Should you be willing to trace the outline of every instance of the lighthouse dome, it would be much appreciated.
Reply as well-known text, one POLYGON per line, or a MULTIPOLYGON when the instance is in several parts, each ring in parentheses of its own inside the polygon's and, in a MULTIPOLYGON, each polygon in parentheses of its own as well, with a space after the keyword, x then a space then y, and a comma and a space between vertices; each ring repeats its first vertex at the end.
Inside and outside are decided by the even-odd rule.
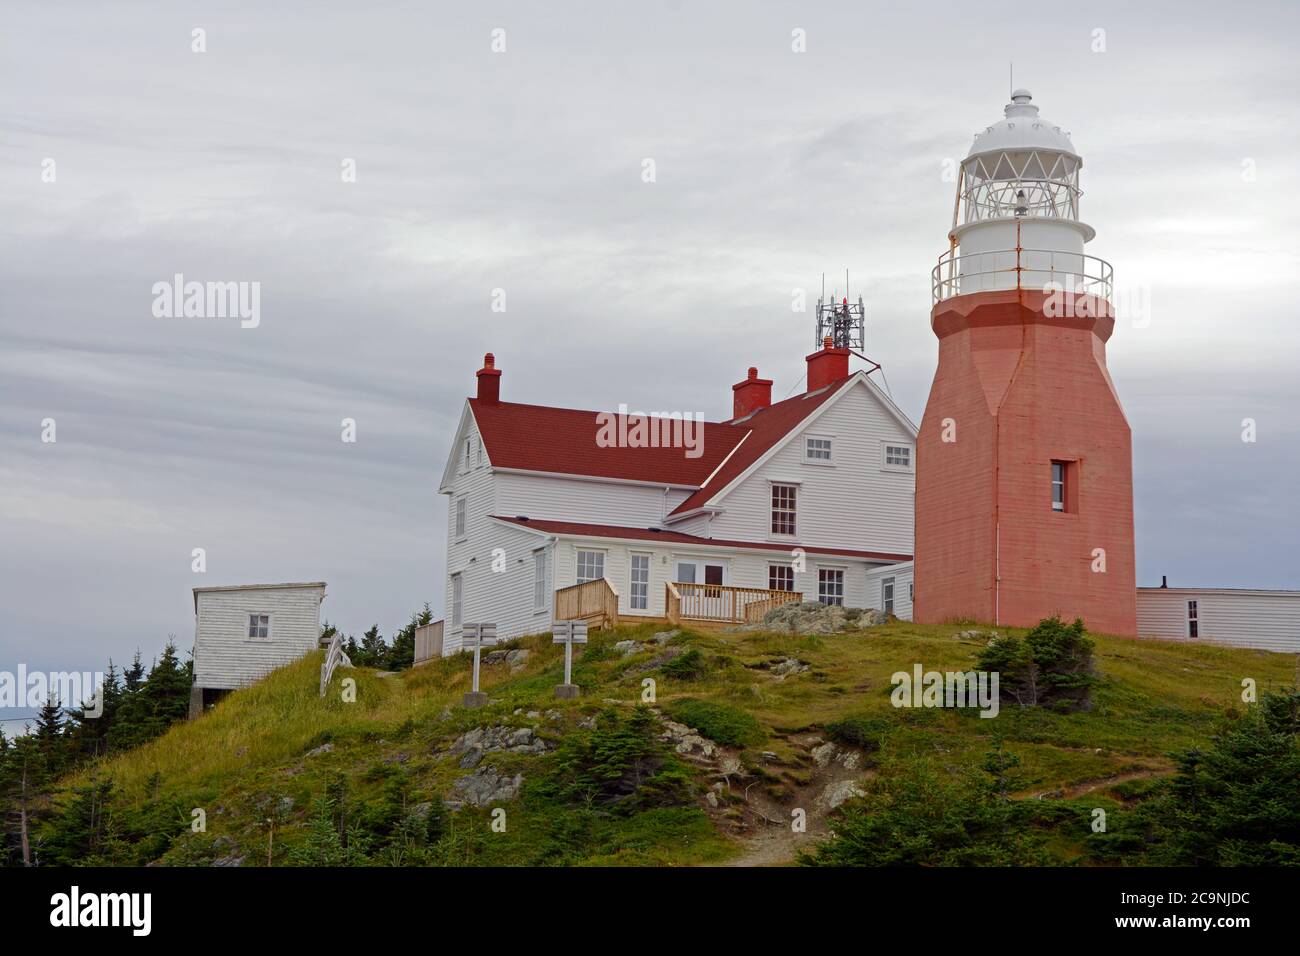
POLYGON ((1033 96, 1024 88, 1013 91, 1010 103, 1004 107, 1004 118, 976 134, 966 159, 991 153, 1018 152, 1029 150, 1041 150, 1069 155, 1082 165, 1068 133, 1059 126, 1040 116, 1038 107, 1031 102, 1033 96))

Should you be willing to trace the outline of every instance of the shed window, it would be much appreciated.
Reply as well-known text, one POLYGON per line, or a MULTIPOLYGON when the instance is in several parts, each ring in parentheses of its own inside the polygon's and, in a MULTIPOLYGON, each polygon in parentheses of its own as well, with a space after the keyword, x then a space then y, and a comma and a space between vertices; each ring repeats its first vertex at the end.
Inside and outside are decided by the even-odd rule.
POLYGON ((887 577, 882 580, 882 610, 888 615, 893 615, 895 612, 895 577, 887 577))
POLYGON ((248 625, 248 638, 253 639, 265 639, 269 638, 269 615, 265 614, 249 614, 248 625))
POLYGON ((1188 600, 1187 605, 1188 637, 1196 639, 1199 635, 1198 602, 1195 600, 1188 600))

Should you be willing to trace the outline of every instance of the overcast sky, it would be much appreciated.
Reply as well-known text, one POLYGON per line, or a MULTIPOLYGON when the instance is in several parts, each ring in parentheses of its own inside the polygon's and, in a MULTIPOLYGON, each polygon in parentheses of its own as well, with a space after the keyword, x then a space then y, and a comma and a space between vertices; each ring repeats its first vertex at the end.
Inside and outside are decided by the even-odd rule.
POLYGON ((791 311, 792 288, 841 287, 844 268, 869 306, 867 353, 883 364, 895 399, 919 423, 938 350, 929 326, 929 270, 945 247, 955 188, 942 174, 1006 103, 1009 71, 1084 155, 1082 217, 1098 230, 1089 251, 1113 262, 1118 284, 1150 300, 1149 315, 1118 323, 1109 363, 1134 431, 1139 584, 1300 587, 1298 276, 1297 4, 1256 2, 1025 4, 729 3, 88 3, 4 2, 0 54, 0 668, 89 669, 157 653, 170 632, 192 646, 192 586, 325 579, 324 616, 354 634, 377 622, 388 635, 427 600, 441 614, 446 501, 435 492, 453 430, 485 350, 496 352, 505 400, 594 408, 674 409, 728 417, 733 383, 754 363, 783 397, 800 385, 813 317, 791 311), (188 279, 260 282, 262 321, 154 317, 152 285, 179 272, 188 279), (339 441, 342 418, 357 420, 357 443, 339 441), (207 574, 191 573, 191 550, 206 548, 207 574), (1242 443, 1241 420, 1257 420, 1258 442, 1242 443), (806 30, 807 53, 792 52, 792 30, 806 30), (45 418, 56 420, 57 442, 40 441, 45 418), (491 311, 493 289, 506 290, 506 312, 491 311), (505 29, 505 53, 491 51, 493 29, 505 29), (206 31, 206 52, 192 52, 194 28, 206 31), (655 183, 642 182, 643 160, 655 160, 655 183), (356 161, 356 182, 343 182, 344 159, 356 161))

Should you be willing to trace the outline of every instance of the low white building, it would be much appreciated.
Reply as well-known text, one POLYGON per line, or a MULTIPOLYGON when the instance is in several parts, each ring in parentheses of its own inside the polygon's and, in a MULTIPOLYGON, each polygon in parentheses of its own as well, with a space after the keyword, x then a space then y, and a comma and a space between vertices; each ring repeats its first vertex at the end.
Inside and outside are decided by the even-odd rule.
POLYGON ((874 568, 867 573, 867 598, 866 607, 884 611, 902 620, 911 620, 914 589, 913 562, 908 561, 874 568))
POLYGON ((320 606, 326 590, 325 582, 314 582, 193 588, 195 615, 194 676, 191 699, 191 716, 196 716, 228 690, 248 686, 277 668, 295 660, 318 647, 320 634, 320 606))
POLYGON ((1139 636, 1203 642, 1300 654, 1300 591, 1247 589, 1146 587, 1137 589, 1137 620, 1139 636))
POLYGON ((723 422, 682 422, 682 416, 620 414, 615 441, 608 430, 613 414, 500 401, 500 372, 490 354, 478 374, 478 393, 465 404, 439 489, 449 500, 443 654, 460 651, 463 622, 494 622, 502 639, 548 631, 554 618, 575 616, 577 604, 616 606, 619 619, 656 618, 722 623, 751 619, 764 608, 794 598, 859 607, 870 606, 870 570, 912 559, 916 427, 866 372, 849 373, 849 351, 827 346, 807 357, 808 390, 773 404, 770 383, 754 371, 733 387, 733 418, 723 422), (667 438, 671 425, 683 442, 644 441, 646 434, 667 438))

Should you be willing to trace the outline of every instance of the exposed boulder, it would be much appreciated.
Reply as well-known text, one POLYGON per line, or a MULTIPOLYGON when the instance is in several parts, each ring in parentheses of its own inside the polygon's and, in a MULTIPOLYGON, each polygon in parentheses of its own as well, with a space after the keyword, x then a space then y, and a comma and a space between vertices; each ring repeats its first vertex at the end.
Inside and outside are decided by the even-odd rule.
POLYGON ((523 775, 517 774, 512 777, 499 773, 492 765, 478 768, 472 775, 459 778, 452 784, 452 792, 445 800, 448 806, 457 808, 467 803, 477 807, 482 807, 515 799, 523 783, 523 775))
POLYGON ((498 725, 474 728, 457 738, 451 746, 451 753, 462 755, 459 764, 462 769, 469 769, 477 766, 486 753, 499 751, 524 754, 542 754, 547 749, 545 741, 538 737, 532 728, 498 725))
POLYGON ((816 799, 818 805, 827 809, 834 809, 850 799, 864 795, 864 791, 852 780, 840 780, 827 785, 816 799))
POLYGON ((761 623, 745 625, 739 630, 752 631, 769 631, 792 634, 827 634, 873 626, 885 622, 888 618, 883 612, 871 609, 849 608, 812 602, 784 604, 768 612, 761 623))
POLYGON ((810 665, 793 658, 788 658, 769 668, 769 672, 779 681, 790 675, 806 672, 810 669, 810 665))

